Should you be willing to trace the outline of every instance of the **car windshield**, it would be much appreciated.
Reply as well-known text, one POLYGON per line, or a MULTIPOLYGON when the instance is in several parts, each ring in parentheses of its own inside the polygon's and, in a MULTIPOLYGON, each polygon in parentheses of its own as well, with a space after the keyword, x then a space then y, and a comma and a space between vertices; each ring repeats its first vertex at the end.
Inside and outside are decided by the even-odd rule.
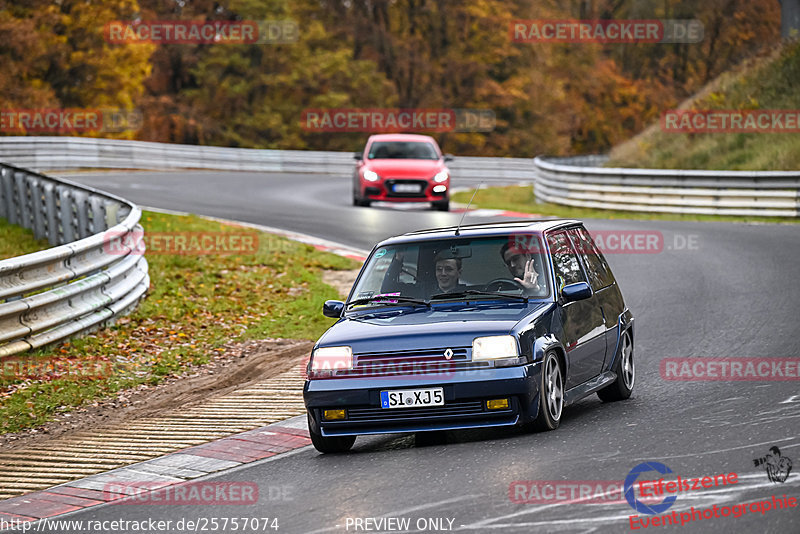
POLYGON ((438 154, 433 144, 426 142, 413 142, 391 141, 389 142, 373 142, 369 150, 368 159, 412 159, 435 160, 439 158, 438 154))
POLYGON ((547 298, 551 293, 546 257, 539 235, 510 235, 481 238, 464 238, 399 244, 378 248, 369 258, 348 303, 348 309, 381 306, 405 306, 423 303, 463 300, 501 299, 512 305, 529 298, 547 298))

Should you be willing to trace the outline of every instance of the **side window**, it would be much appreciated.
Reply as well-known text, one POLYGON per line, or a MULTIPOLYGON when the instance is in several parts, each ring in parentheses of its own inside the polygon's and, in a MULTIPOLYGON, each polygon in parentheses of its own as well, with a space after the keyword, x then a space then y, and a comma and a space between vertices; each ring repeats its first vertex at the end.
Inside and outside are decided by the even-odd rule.
POLYGON ((367 269, 367 275, 359 283, 355 298, 361 298, 370 297, 376 294, 390 292, 399 292, 408 293, 414 286, 416 282, 419 251, 419 246, 410 246, 408 247, 388 247, 377 250, 370 260, 370 264, 367 269))
POLYGON ((398 280, 403 283, 410 284, 416 283, 417 279, 417 270, 419 250, 419 246, 412 246, 405 249, 403 256, 403 260, 402 269, 398 276, 398 280))
POLYGON ((568 232, 578 253, 584 262, 591 285, 595 291, 608 286, 612 284, 614 280, 609 268, 600 254, 590 235, 583 227, 575 229, 568 230, 568 232))
POLYGON ((554 266, 558 292, 566 285, 579 282, 586 281, 585 277, 579 263, 574 249, 565 232, 561 232, 556 234, 548 234, 547 239, 554 266))

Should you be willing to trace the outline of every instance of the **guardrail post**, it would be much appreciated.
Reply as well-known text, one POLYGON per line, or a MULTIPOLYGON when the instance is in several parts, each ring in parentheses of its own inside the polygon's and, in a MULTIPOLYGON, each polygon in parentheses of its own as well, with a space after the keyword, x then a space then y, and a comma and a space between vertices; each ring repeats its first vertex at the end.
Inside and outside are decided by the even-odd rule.
POLYGON ((95 234, 103 231, 107 229, 106 223, 105 206, 108 202, 103 199, 98 197, 90 196, 88 202, 89 202, 91 219, 90 233, 95 234))
POLYGON ((25 223, 21 217, 21 205, 24 201, 22 197, 21 186, 23 177, 19 171, 13 171, 12 175, 10 191, 10 197, 11 201, 9 215, 8 219, 9 223, 22 226, 25 223))
POLYGON ((78 238, 84 238, 91 235, 91 228, 89 220, 89 213, 88 194, 82 191, 73 191, 73 200, 76 208, 75 213, 77 232, 78 238))
POLYGON ((53 183, 48 182, 43 185, 44 209, 45 234, 50 244, 54 246, 60 244, 58 241, 58 225, 57 200, 55 194, 55 187, 53 183))
POLYGON ((79 239, 79 235, 74 215, 75 207, 70 189, 66 186, 60 185, 57 188, 57 197, 59 201, 61 226, 61 237, 58 244, 65 244, 79 239))
POLYGON ((31 212, 33 220, 32 227, 35 239, 41 239, 46 237, 45 222, 46 209, 43 194, 43 188, 44 182, 36 178, 31 178, 29 181, 31 185, 30 189, 31 197, 31 212))
POLYGON ((0 168, 0 217, 4 218, 8 220, 11 207, 10 188, 11 170, 6 168, 0 168))

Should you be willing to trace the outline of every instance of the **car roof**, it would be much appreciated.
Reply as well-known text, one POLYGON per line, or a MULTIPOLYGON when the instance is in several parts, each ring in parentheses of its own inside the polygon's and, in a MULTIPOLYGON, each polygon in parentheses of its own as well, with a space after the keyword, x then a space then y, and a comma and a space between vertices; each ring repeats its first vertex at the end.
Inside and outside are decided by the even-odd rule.
POLYGON ((432 142, 436 145, 436 142, 434 138, 430 136, 417 134, 378 134, 370 136, 367 142, 378 141, 413 141, 432 142))
POLYGON ((483 223, 422 230, 407 233, 389 238, 382 241, 376 246, 382 246, 395 244, 453 238, 484 237, 507 235, 511 231, 530 233, 540 235, 544 232, 556 229, 578 225, 582 225, 582 221, 570 219, 546 219, 542 220, 534 220, 514 221, 495 223, 483 223), (458 227, 459 234, 454 233, 458 227))

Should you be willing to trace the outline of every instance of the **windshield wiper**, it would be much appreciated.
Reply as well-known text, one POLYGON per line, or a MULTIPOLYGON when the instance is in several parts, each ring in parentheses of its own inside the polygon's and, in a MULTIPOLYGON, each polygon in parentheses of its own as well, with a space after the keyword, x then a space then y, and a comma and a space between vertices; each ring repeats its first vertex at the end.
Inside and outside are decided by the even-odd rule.
POLYGON ((433 294, 429 300, 433 300, 455 298, 463 298, 474 295, 479 296, 487 296, 504 298, 514 300, 522 301, 527 303, 529 299, 525 296, 519 295, 513 295, 496 292, 491 292, 476 290, 466 290, 462 292, 444 293, 433 294))
POLYGON ((348 309, 350 309, 354 306, 365 304, 390 304, 388 305, 403 303, 422 305, 430 307, 430 303, 428 301, 421 299, 412 297, 397 295, 375 295, 375 296, 357 299, 353 300, 348 303, 348 309))

